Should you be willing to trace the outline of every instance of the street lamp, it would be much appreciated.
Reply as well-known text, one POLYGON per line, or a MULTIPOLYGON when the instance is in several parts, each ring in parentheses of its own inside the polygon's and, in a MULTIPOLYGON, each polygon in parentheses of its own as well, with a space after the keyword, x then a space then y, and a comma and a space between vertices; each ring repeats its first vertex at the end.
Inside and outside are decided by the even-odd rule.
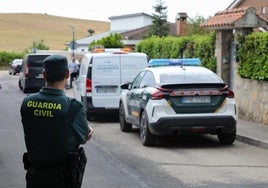
POLYGON ((70 27, 72 29, 73 33, 73 39, 71 45, 73 56, 74 57, 75 41, 75 27, 71 26, 73 25, 68 25, 68 27, 70 27))

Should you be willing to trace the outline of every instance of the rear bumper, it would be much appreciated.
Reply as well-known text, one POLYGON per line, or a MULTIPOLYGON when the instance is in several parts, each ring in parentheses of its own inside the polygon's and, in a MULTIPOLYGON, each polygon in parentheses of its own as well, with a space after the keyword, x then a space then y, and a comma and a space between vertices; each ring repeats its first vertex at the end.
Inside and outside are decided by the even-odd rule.
POLYGON ((25 88, 41 88, 45 86, 45 80, 43 79, 27 78, 25 80, 25 88))
POLYGON ((100 107, 96 107, 94 106, 92 101, 92 97, 86 97, 85 99, 84 97, 85 102, 84 103, 87 114, 114 114, 118 114, 119 110, 118 108, 110 108, 100 107))
POLYGON ((160 118, 157 122, 149 124, 149 128, 152 133, 156 135, 160 135, 181 134, 211 134, 230 133, 236 131, 236 119, 232 116, 205 116, 193 117, 187 116, 189 117, 178 117, 160 118))

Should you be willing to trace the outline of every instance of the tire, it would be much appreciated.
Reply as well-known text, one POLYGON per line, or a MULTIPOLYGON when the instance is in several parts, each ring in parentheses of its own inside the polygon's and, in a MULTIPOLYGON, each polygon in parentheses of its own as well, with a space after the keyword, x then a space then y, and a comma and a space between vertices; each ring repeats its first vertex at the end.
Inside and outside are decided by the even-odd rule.
POLYGON ((219 134, 218 135, 218 139, 220 143, 225 145, 229 145, 233 144, 234 140, 235 142, 236 136, 236 131, 235 131, 231 133, 219 134))
POLYGON ((140 135, 141 141, 144 146, 153 146, 155 144, 156 140, 156 136, 151 133, 148 126, 148 119, 147 115, 145 111, 143 111, 141 116, 140 125, 140 135))
POLYGON ((20 81, 18 81, 18 85, 20 90, 23 90, 22 86, 20 81))
POLYGON ((23 93, 29 93, 30 91, 30 89, 25 87, 22 87, 23 93))
POLYGON ((120 103, 119 108, 119 118, 120 128, 122 132, 131 132, 132 130, 132 124, 126 122, 125 117, 125 113, 124 108, 122 103, 120 103))
POLYGON ((94 121, 94 117, 92 113, 88 113, 87 111, 87 120, 90 121, 94 121))

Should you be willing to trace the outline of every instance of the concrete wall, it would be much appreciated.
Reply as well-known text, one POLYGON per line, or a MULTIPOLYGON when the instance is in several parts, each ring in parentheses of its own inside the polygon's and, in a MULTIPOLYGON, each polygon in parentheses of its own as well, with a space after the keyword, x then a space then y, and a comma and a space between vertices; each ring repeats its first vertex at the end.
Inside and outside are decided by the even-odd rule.
POLYGON ((235 72, 234 76, 235 76, 234 80, 235 84, 234 90, 237 107, 238 114, 238 118, 268 125, 268 81, 259 81, 241 78, 237 73, 238 64, 236 64, 235 67, 235 72))

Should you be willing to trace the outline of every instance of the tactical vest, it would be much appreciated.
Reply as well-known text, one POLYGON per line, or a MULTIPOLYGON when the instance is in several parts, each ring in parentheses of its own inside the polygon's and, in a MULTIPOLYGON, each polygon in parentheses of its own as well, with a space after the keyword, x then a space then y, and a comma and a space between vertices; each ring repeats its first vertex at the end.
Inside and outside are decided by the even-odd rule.
POLYGON ((79 143, 77 138, 73 130, 72 124, 75 116, 77 112, 81 109, 81 106, 77 105, 71 98, 67 98, 62 96, 58 96, 52 99, 49 99, 39 94, 35 94, 25 99, 22 106, 22 120, 24 127, 25 140, 28 153, 31 161, 44 162, 50 162, 59 161, 63 160, 68 153, 73 151, 78 148, 79 143))

